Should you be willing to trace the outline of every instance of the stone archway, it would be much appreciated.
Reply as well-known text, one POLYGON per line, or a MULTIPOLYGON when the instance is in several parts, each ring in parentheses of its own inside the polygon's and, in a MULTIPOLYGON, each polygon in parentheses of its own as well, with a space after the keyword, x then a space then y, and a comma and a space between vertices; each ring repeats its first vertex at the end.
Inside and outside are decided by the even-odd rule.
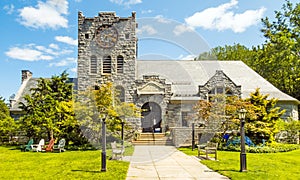
POLYGON ((161 132, 162 113, 161 108, 157 103, 153 102, 146 102, 142 107, 142 116, 141 120, 142 132, 161 132))

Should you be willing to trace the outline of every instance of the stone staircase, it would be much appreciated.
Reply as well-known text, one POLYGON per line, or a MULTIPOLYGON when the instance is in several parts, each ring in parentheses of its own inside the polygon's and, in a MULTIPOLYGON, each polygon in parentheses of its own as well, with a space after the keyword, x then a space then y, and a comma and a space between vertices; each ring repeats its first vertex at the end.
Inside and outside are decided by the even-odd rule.
POLYGON ((132 141, 132 144, 135 145, 162 145, 171 146, 173 145, 172 140, 163 133, 140 133, 135 140, 132 141))

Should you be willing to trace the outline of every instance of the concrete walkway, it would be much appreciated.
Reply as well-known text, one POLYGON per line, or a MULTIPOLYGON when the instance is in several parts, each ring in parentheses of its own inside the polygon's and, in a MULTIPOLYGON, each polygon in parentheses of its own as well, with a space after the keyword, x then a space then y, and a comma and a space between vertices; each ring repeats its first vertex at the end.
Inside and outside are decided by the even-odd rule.
POLYGON ((228 178, 217 173, 208 168, 204 165, 200 163, 198 158, 187 155, 179 151, 173 146, 135 146, 135 149, 133 155, 130 159, 130 166, 127 175, 127 180, 149 179, 178 179, 182 180, 187 179, 228 179, 228 178))

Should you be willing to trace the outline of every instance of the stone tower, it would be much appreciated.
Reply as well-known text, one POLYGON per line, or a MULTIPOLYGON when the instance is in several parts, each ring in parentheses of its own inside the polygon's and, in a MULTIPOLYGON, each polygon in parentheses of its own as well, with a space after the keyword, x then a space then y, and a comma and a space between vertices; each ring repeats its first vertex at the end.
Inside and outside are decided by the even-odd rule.
POLYGON ((116 87, 120 89, 124 99, 124 101, 131 102, 133 101, 135 89, 136 69, 136 64, 137 40, 135 31, 137 26, 136 21, 135 12, 132 12, 132 16, 124 18, 116 16, 115 12, 100 12, 95 18, 88 18, 83 15, 81 11, 78 14, 78 90, 84 90, 89 87, 96 87, 108 81, 112 81, 116 87))

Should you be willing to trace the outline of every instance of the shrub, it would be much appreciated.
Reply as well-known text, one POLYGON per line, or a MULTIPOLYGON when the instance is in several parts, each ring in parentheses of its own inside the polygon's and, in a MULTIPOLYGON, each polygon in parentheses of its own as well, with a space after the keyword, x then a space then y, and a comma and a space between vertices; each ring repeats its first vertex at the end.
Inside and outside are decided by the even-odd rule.
MULTIPOLYGON (((246 146, 246 152, 251 153, 271 153, 286 152, 298 149, 300 149, 300 145, 296 144, 291 144, 275 143, 271 143, 264 146, 258 146, 252 147, 246 146)), ((240 145, 236 146, 230 145, 228 146, 218 148, 221 150, 228 151, 239 151, 241 150, 240 145)))

